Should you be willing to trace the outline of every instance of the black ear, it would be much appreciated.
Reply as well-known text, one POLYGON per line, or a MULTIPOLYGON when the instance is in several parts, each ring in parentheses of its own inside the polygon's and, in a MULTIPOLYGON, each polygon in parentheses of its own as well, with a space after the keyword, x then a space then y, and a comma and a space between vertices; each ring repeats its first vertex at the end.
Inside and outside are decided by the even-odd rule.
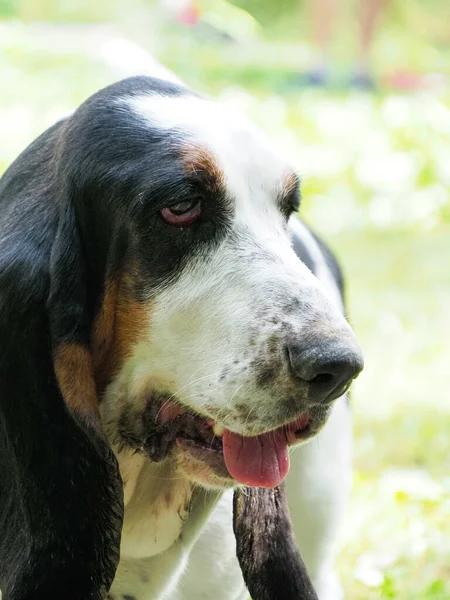
POLYGON ((96 300, 89 288, 87 268, 73 203, 70 190, 64 190, 59 206, 58 224, 51 249, 49 271, 49 292, 47 302, 47 310, 55 373, 61 393, 68 411, 97 447, 100 454, 106 452, 101 425, 90 344, 90 339, 96 300))
POLYGON ((275 489, 255 488, 240 488, 234 492, 234 511, 233 526, 236 539, 237 555, 245 581, 253 600, 318 600, 295 541, 286 500, 284 484, 275 489))
POLYGON ((48 182, 39 180, 39 173, 48 173, 50 158, 46 149, 50 146, 49 133, 21 156, 0 181, 0 544, 0 586, 4 600, 99 600, 106 597, 117 567, 123 512, 122 488, 116 460, 101 432, 91 355, 89 350, 90 294, 73 208, 67 195, 62 203, 48 182))

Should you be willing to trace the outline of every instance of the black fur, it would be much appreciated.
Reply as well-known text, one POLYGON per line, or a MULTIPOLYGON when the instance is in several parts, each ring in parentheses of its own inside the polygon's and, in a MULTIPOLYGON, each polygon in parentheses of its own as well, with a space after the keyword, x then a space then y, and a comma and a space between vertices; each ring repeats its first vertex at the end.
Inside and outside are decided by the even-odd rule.
POLYGON ((345 305, 345 284, 343 272, 341 267, 332 251, 316 233, 310 230, 320 249, 323 257, 336 283, 340 293, 343 302, 345 305))
MULTIPOLYGON (((332 276, 335 281, 343 301, 345 300, 345 291, 344 278, 342 270, 332 251, 316 233, 309 228, 308 229, 309 231, 318 245, 324 260, 332 276)), ((300 237, 294 233, 292 240, 293 247, 297 255, 312 272, 316 274, 316 264, 312 255, 308 247, 300 237)))
POLYGON ((292 237, 292 245, 297 255, 308 268, 314 273, 316 269, 316 265, 312 255, 308 247, 300 237, 294 233, 292 237))
POLYGON ((89 319, 83 255, 68 195, 71 191, 69 183, 55 176, 56 145, 62 126, 58 124, 34 142, 7 171, 0 183, 0 379, 0 584, 5 600, 37 600, 62 598, 78 600, 103 598, 113 579, 117 563, 123 510, 121 484, 115 459, 103 439, 86 425, 85 432, 67 411, 56 382, 52 359, 53 347, 61 341, 86 342, 89 319))

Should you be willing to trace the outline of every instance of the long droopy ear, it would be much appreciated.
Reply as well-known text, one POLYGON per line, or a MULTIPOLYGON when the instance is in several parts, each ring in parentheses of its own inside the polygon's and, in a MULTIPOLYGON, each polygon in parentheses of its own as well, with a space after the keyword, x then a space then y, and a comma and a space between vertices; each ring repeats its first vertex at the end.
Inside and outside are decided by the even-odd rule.
MULTIPOLYGON (((50 268, 50 289, 47 305, 51 336, 53 364, 57 382, 65 407, 84 435, 83 451, 87 454, 79 474, 85 493, 82 499, 77 495, 83 511, 83 536, 88 535, 92 563, 85 572, 95 583, 92 591, 94 599, 106 593, 112 582, 118 562, 123 509, 122 488, 117 462, 102 430, 90 342, 94 314, 98 301, 89 285, 86 260, 75 214, 75 207, 67 193, 68 201, 61 205, 58 227, 51 251, 50 268)), ((102 288, 96 281, 96 290, 102 288)))
POLYGON ((117 569, 123 513, 122 487, 116 459, 102 434, 89 343, 90 314, 89 295, 81 243, 77 230, 74 210, 69 199, 59 205, 59 219, 56 227, 54 211, 55 199, 37 198, 34 209, 23 209, 33 192, 23 191, 23 179, 14 187, 25 171, 20 160, 0 183, 0 198, 4 215, 9 201, 15 210, 5 222, 0 214, 0 551, 0 587, 4 600, 103 600, 107 595, 117 569))
POLYGON ((295 541, 289 514, 284 484, 275 489, 255 488, 241 488, 235 491, 233 524, 236 541, 237 555, 245 581, 253 600, 318 600, 295 541))
POLYGON ((60 208, 59 222, 51 251, 50 264, 50 288, 47 303, 54 366, 58 384, 68 411, 97 446, 99 453, 106 452, 103 439, 90 344, 93 299, 89 296, 86 265, 77 225, 74 207, 67 201, 60 208))

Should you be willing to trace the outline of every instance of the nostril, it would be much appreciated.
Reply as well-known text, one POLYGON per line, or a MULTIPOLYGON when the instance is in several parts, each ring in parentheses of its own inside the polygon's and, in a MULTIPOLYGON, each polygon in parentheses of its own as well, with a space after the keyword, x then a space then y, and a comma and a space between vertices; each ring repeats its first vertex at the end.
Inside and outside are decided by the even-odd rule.
POLYGON ((319 373, 319 374, 309 381, 309 383, 320 385, 325 385, 333 382, 334 377, 335 376, 329 373, 319 373))

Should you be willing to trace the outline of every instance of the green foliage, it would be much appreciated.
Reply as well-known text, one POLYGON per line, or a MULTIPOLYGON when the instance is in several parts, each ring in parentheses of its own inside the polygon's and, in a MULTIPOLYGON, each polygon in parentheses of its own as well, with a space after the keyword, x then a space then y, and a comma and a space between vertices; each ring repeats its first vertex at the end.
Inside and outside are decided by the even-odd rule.
POLYGON ((385 576, 383 584, 381 585, 380 590, 382 598, 396 598, 397 596, 396 588, 395 583, 391 578, 385 576))
POLYGON ((0 0, 0 17, 9 17, 14 16, 16 11, 15 9, 15 5, 14 0, 0 0))
POLYGON ((279 0, 275 1, 263 0, 232 0, 233 4, 247 11, 259 21, 265 27, 273 25, 274 21, 282 19, 285 15, 299 12, 300 0, 279 0))
MULTIPOLYGON (((44 0, 0 0, 0 16, 14 16, 25 22, 30 22, 34 20, 77 22, 90 22, 110 20, 118 20, 123 12, 127 10, 129 3, 124 0, 85 0, 44 0)), ((139 5, 139 1, 133 0, 134 9, 139 5)), ((142 4, 146 1, 142 0, 142 4)))

